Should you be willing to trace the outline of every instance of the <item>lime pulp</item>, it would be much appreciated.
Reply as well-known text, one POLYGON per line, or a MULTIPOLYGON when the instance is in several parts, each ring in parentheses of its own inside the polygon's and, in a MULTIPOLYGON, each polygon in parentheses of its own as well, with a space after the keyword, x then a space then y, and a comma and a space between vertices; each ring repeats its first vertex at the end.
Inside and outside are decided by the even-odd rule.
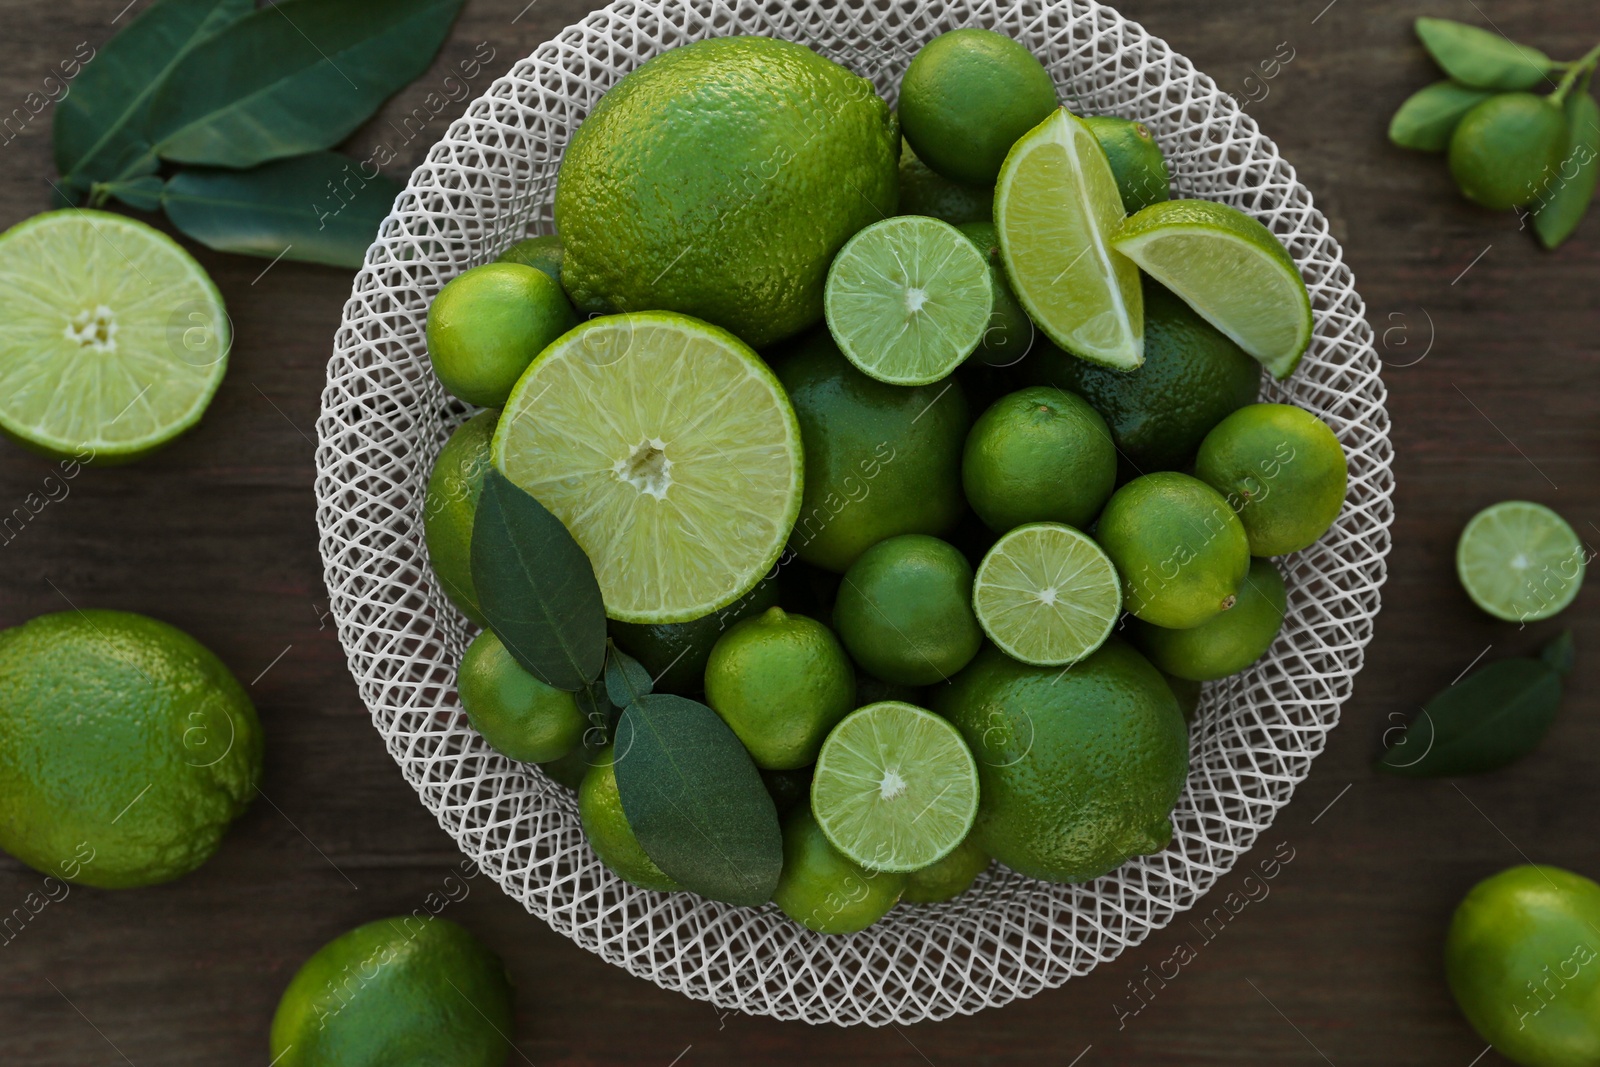
POLYGON ((1091 538, 1068 525, 1053 523, 1036 523, 1019 527, 1002 536, 988 551, 977 570, 973 590, 974 611, 987 637, 1011 658, 1036 666, 1061 666, 1076 662, 1098 649, 1112 633, 1122 609, 1121 580, 1109 557, 1091 538))
POLYGON ((1524 622, 1542 620, 1558 613, 1571 603, 1582 584, 1587 560, 1587 551, 1569 524, 1550 508, 1527 501, 1504 501, 1485 508, 1470 520, 1458 540, 1456 559, 1458 576, 1469 596, 1481 609, 1501 620, 1524 622))

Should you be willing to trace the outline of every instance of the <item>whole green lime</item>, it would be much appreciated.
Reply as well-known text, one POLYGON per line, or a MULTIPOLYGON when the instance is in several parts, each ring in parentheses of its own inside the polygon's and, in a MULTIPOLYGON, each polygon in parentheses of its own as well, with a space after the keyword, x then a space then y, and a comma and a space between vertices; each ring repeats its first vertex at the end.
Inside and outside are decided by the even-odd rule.
POLYGON ((890 911, 900 898, 908 877, 901 873, 869 871, 842 855, 828 841, 807 806, 800 806, 786 818, 783 829, 783 866, 772 900, 789 918, 816 932, 826 934, 850 934, 869 927, 890 911))
POLYGON ((496 258, 498 262, 517 263, 539 269, 559 283, 561 279, 561 270, 564 248, 561 238, 554 233, 521 240, 511 245, 496 258))
POLYGON ((508 1035, 514 1031, 514 998, 510 980, 500 959, 462 926, 439 917, 407 915, 375 921, 351 930, 323 946, 301 966, 283 993, 271 1024, 270 1047, 273 1067, 387 1067, 446 1064, 456 1067, 502 1067, 512 1047, 508 1035))
POLYGON ((1035 341, 1035 330, 1031 321, 1011 290, 1000 253, 997 229, 991 221, 975 221, 961 224, 957 228, 976 245, 989 261, 993 291, 993 305, 990 322, 973 356, 983 364, 995 367, 1010 367, 1019 363, 1028 353, 1035 341))
POLYGON ((802 561, 843 573, 869 547, 891 536, 910 533, 942 534, 954 527, 965 509, 960 472, 962 442, 970 422, 963 388, 952 379, 926 386, 906 387, 877 382, 851 365, 824 330, 817 332, 775 357, 774 370, 787 391, 800 425, 805 458, 803 499, 789 545, 802 561))
POLYGON ((717 641, 733 625, 777 605, 780 592, 778 581, 769 577, 757 584, 751 591, 724 609, 690 622, 665 624, 610 623, 610 631, 618 646, 638 660, 652 676, 654 691, 693 696, 703 692, 706 664, 717 641))
POLYGON ((1105 153, 1116 181, 1125 212, 1131 215, 1154 203, 1170 199, 1170 175, 1165 156, 1144 123, 1115 116, 1090 116, 1083 119, 1105 153))
POLYGON ((549 686, 521 667, 494 632, 485 629, 471 642, 463 656, 457 678, 457 689, 471 724, 495 750, 517 761, 540 763, 557 760, 571 752, 579 743, 587 725, 572 693, 549 686))
POLYGON ((982 633, 971 606, 973 571, 965 557, 951 545, 932 536, 911 534, 889 538, 868 549, 844 575, 834 609, 834 626, 852 658, 866 671, 886 681, 906 685, 927 685, 946 680, 967 664, 982 643, 982 633))
POLYGON ((1106 874, 1133 856, 1161 851, 1171 839, 1170 812, 1184 785, 1188 763, 1187 728, 1173 694, 1155 668, 1129 645, 1115 638, 1069 670, 1032 667, 1013 661, 990 645, 937 696, 935 707, 961 730, 978 762, 981 806, 971 835, 975 845, 1019 873, 1053 882, 1080 882, 1106 874))
POLYGON ((1446 975, 1458 1005, 1473 1027, 1504 1056, 1526 1067, 1591 1067, 1600 1062, 1600 884, 1561 868, 1529 865, 1510 868, 1477 884, 1457 907, 1445 942, 1446 975))
POLYGON ((813 763, 829 729, 856 706, 854 667, 831 629, 818 621, 775 607, 733 626, 714 645, 705 673, 706 702, 720 715, 744 745, 759 768, 780 770, 801 768, 813 763))
POLYGON ((437 456, 426 489, 423 514, 424 536, 430 562, 440 586, 452 603, 475 624, 485 627, 471 573, 470 551, 474 519, 485 477, 491 468, 490 445, 500 412, 491 409, 472 417, 454 431, 437 456))
POLYGON ((1448 157, 1451 174, 1465 197, 1493 210, 1509 210, 1539 200, 1548 182, 1556 180, 1567 146, 1567 124, 1562 108, 1545 97, 1521 91, 1494 95, 1476 105, 1464 115, 1451 136, 1448 157))
POLYGON ((909 64, 900 85, 899 112, 904 136, 926 165, 947 178, 972 185, 993 185, 1011 145, 1050 115, 1057 107, 1055 86, 1040 62, 1025 46, 997 32, 978 28, 964 28, 942 34, 923 46, 909 64))
POLYGON ((1206 436, 1196 457, 1196 476, 1222 494, 1240 516, 1253 556, 1278 556, 1303 549, 1316 542, 1332 525, 1343 506, 1347 485, 1347 462, 1340 442, 1327 424, 1302 408, 1280 404, 1252 404, 1229 415, 1206 436))
POLYGON ((1080 396, 1049 386, 1034 386, 1009 394, 993 404, 975 422, 965 444, 962 473, 966 499, 981 519, 998 534, 1031 522, 1058 522, 1082 528, 1093 522, 1115 487, 1118 460, 1110 432, 1103 418, 1080 396))
POLYGON ((1134 639, 1158 668, 1179 679, 1200 682, 1223 678, 1238 672, 1253 664, 1267 651, 1281 630, 1286 610, 1286 587, 1277 568, 1269 559, 1255 559, 1240 589, 1234 607, 1192 628, 1167 629, 1139 621, 1134 624, 1134 639))
POLYGON ((989 867, 992 859, 974 841, 970 836, 942 859, 928 867, 910 873, 902 898, 906 903, 919 904, 942 902, 955 898, 968 890, 979 875, 989 867))
POLYGON ((427 348, 434 371, 448 391, 466 402, 486 407, 501 407, 529 363, 550 343, 577 324, 576 317, 559 284, 545 272, 519 263, 496 262, 470 269, 446 284, 430 305, 426 325, 427 348))
POLYGON ((1125 607, 1139 619, 1176 630, 1198 625, 1233 607, 1250 564, 1250 547, 1243 525, 1225 498, 1199 479, 1175 472, 1160 472, 1139 477, 1120 488, 1105 506, 1096 529, 1096 538, 1111 558, 1123 580, 1125 607))
POLYGON ((151 618, 119 611, 78 610, 44 615, 0 633, 0 848, 36 869, 73 882, 103 888, 139 887, 172 880, 197 868, 214 853, 228 827, 252 801, 261 776, 263 743, 257 713, 242 687, 217 656, 182 631, 151 618))
POLYGON ((975 221, 992 221, 994 192, 992 186, 972 186, 950 180, 935 172, 918 158, 908 142, 903 140, 898 173, 898 212, 902 214, 925 215, 957 225, 975 221))
POLYGON ((582 781, 579 791, 578 804, 581 825, 590 846, 602 863, 621 879, 643 888, 661 891, 676 891, 683 888, 650 859, 627 820, 621 802, 614 767, 615 749, 609 746, 598 754, 582 781))
POLYGON ((566 248, 561 277, 579 308, 586 311, 662 309, 684 312, 731 330, 755 348, 791 336, 822 319, 824 278, 834 255, 855 231, 895 211, 899 146, 896 120, 870 83, 800 44, 768 37, 716 37, 666 51, 628 74, 602 97, 568 144, 558 177, 553 216, 566 248))

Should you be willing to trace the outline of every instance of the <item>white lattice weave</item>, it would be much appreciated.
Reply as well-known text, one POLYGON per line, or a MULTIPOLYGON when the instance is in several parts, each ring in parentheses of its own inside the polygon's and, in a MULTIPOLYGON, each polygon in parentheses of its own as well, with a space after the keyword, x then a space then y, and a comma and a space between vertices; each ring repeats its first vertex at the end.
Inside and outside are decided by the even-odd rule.
POLYGON ((318 429, 318 516, 327 583, 349 665, 377 729, 409 782, 466 854, 535 916, 631 973, 722 1007, 820 1023, 909 1023, 1003 1004, 1058 985, 1123 952, 1188 908, 1249 848, 1307 773, 1350 690, 1377 613, 1392 516, 1391 445, 1373 336, 1340 249, 1293 170, 1232 99, 1161 41, 1093 0, 1033 0, 1012 4, 882 0, 869 6, 843 0, 619 0, 543 45, 470 105, 415 172, 365 259, 336 338, 318 429), (625 73, 663 50, 713 35, 758 34, 795 39, 873 79, 889 99, 917 46, 939 33, 969 24, 992 27, 1026 44, 1046 65, 1075 111, 1136 117, 1151 128, 1171 162, 1177 194, 1222 200, 1253 214, 1282 237, 1309 284, 1317 321, 1311 350, 1290 383, 1266 385, 1267 397, 1307 406, 1332 424, 1349 455, 1349 499, 1337 524, 1319 544, 1282 562, 1290 591, 1288 620, 1269 656, 1245 673, 1209 687, 1194 733, 1189 784, 1175 810, 1173 845, 1084 886, 1050 886, 994 866, 970 893, 944 905, 900 908, 858 935, 820 937, 789 921, 772 905, 757 910, 637 889, 609 875, 583 841, 571 792, 493 751, 467 724, 452 683, 470 629, 434 584, 422 540, 422 494, 435 454, 464 413, 430 373, 423 336, 427 303, 446 281, 531 232, 548 232, 558 161, 571 133, 601 95, 625 73))

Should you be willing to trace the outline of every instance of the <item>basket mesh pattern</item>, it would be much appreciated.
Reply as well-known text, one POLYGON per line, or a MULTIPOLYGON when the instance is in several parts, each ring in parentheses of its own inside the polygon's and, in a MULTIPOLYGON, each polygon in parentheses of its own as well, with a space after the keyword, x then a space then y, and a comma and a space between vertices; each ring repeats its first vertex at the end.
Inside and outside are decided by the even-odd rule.
POLYGON ((619 0, 546 43, 473 102, 413 175, 367 255, 337 333, 318 425, 318 521, 327 583, 349 665, 378 731, 409 782, 464 852, 531 912, 574 941, 639 976, 722 1007, 811 1022, 902 1024, 995 1006, 1056 986, 1137 944, 1196 902, 1270 823, 1308 771, 1351 688, 1379 606, 1392 513, 1391 448, 1378 360, 1351 273, 1305 186, 1234 100, 1161 41, 1094 0, 1027 0, 1005 3, 940 0, 619 0), (1290 383, 1265 383, 1265 397, 1305 405, 1333 425, 1349 455, 1349 500, 1335 527, 1319 544, 1283 562, 1291 594, 1288 620, 1270 655, 1246 673, 1209 686, 1193 734, 1191 774, 1175 812, 1173 845, 1086 885, 1051 886, 994 866, 970 893, 944 905, 901 908, 858 935, 822 938, 789 921, 773 906, 743 910, 690 895, 644 892, 609 875, 583 841, 572 794, 532 768, 497 755, 468 725, 453 688, 454 669, 472 631, 434 585, 422 540, 422 495, 434 455, 466 411, 443 392, 425 358, 426 304, 445 282, 531 232, 548 232, 558 162, 570 134, 600 96, 625 73, 662 50, 713 35, 756 34, 797 39, 873 80, 888 98, 918 44, 950 28, 988 26, 1020 40, 1044 61, 1073 110, 1139 118, 1151 128, 1171 161, 1177 194, 1222 200, 1254 215, 1282 237, 1309 284, 1317 321, 1311 351, 1290 383))

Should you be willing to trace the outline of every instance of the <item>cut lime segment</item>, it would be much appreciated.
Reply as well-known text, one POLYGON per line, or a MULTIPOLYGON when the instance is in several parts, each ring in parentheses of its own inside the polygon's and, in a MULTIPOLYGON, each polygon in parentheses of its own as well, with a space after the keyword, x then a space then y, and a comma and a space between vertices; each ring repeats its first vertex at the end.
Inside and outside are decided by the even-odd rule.
POLYGON ((754 587, 777 559, 797 516, 802 488, 802 444, 797 419, 780 384, 754 352, 729 332, 682 314, 642 312, 590 319, 553 343, 531 363, 506 402, 492 445, 492 461, 505 476, 536 498, 565 524, 592 562, 610 618, 631 623, 676 623, 697 619, 734 601, 754 587))
POLYGON ((976 349, 989 325, 994 296, 987 262, 974 244, 949 223, 923 216, 900 216, 882 220, 859 231, 841 249, 830 267, 824 294, 825 317, 836 343, 849 360, 867 375, 890 384, 912 386, 928 384, 946 377, 976 349))
POLYGON ((1098 649, 1110 635, 1122 610, 1121 582, 1113 563, 1096 542, 1071 526, 1055 523, 1036 523, 1019 527, 1002 536, 988 551, 975 574, 973 597, 975 615, 990 640, 1011 658, 1036 666, 1060 666, 1074 663, 1098 649))
POLYGON ((1015 294, 1037 326, 1059 346, 1090 362, 1122 369, 1134 369, 1143 363, 1143 308, 1138 268, 1111 246, 1111 239, 1125 216, 1116 181, 1105 154, 1090 128, 1063 108, 1016 142, 1005 160, 996 187, 995 216, 1002 256, 1015 294))
POLYGON ((849 859, 870 870, 909 872, 935 863, 956 848, 966 836, 976 816, 979 791, 976 762, 957 728, 944 718, 907 703, 886 700, 857 709, 838 723, 824 742, 815 766, 811 792, 812 811, 829 842, 849 859))
POLYGON ((1504 501, 1483 509, 1468 522, 1458 541, 1456 560, 1458 576, 1469 596, 1483 610, 1501 620, 1524 622, 1546 619, 1566 608, 1576 596, 1584 578, 1588 552, 1568 523, 1548 507, 1527 501, 1504 501))
POLYGON ((127 462, 159 448, 194 425, 205 411, 226 371, 232 331, 220 295, 200 265, 171 238, 137 221, 105 212, 71 209, 38 215, 1 234, 0 238, 0 429, 27 446, 55 457, 105 463, 127 462))
POLYGON ((1176 200, 1151 205, 1129 218, 1114 238, 1115 248, 1190 305, 1200 315, 1266 367, 1280 381, 1291 375, 1309 344, 1313 328, 1311 301, 1300 271, 1278 238, 1261 223, 1231 206, 1204 200, 1176 200))

